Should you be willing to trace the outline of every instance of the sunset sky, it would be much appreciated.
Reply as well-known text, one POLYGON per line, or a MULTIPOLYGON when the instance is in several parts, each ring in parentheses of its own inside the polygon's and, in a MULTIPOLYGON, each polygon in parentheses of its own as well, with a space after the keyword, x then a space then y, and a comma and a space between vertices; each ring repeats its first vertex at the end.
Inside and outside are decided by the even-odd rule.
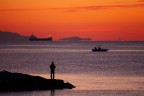
POLYGON ((87 38, 88 37, 94 40, 140 40, 144 40, 144 0, 0 0, 0 30, 3 31, 7 31, 19 33, 23 35, 30 36, 33 32, 36 36, 41 37, 48 37, 48 35, 53 35, 51 36, 55 39, 53 40, 58 40, 61 38, 75 36, 79 36, 83 38, 87 38))

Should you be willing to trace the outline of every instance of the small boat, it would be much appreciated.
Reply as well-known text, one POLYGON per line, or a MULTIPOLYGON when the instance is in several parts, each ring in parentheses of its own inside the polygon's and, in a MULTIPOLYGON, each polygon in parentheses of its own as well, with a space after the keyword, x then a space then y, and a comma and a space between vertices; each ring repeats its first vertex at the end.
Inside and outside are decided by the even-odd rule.
POLYGON ((105 52, 109 50, 110 49, 102 49, 99 45, 98 47, 94 47, 92 50, 92 52, 105 52))

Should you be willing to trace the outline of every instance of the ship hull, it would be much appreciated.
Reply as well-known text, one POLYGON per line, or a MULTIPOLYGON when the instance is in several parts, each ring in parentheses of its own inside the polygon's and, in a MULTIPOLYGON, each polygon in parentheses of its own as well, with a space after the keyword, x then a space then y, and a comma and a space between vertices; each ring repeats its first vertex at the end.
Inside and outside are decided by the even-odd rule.
POLYGON ((92 52, 106 52, 110 49, 102 49, 98 50, 92 49, 92 52))
POLYGON ((37 39, 28 39, 31 41, 52 41, 52 39, 46 38, 41 38, 37 39))

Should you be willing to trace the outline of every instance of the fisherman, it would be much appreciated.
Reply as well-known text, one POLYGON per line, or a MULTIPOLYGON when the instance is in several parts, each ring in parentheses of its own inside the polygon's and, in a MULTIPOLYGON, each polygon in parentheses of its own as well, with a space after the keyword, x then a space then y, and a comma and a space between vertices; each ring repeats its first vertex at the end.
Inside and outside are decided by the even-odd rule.
POLYGON ((101 50, 101 48, 102 47, 98 46, 98 50, 101 50))
POLYGON ((50 74, 51 79, 54 79, 55 75, 55 71, 56 65, 55 67, 53 60, 50 66, 51 72, 51 76, 50 74))
POLYGON ((94 50, 97 51, 97 47, 95 47, 94 50))

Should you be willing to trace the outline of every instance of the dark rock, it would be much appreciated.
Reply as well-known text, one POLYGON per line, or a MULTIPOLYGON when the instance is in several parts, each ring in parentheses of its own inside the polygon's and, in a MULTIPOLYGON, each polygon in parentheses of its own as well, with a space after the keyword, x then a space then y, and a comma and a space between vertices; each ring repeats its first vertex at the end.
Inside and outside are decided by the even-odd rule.
POLYGON ((33 76, 26 74, 17 73, 13 73, 6 71, 1 71, 0 74, 0 89, 1 93, 3 91, 25 91, 40 90, 44 90, 59 89, 71 89, 76 87, 71 84, 69 83, 64 83, 64 81, 63 80, 53 79, 54 80, 50 79, 46 79, 38 76, 33 76))

